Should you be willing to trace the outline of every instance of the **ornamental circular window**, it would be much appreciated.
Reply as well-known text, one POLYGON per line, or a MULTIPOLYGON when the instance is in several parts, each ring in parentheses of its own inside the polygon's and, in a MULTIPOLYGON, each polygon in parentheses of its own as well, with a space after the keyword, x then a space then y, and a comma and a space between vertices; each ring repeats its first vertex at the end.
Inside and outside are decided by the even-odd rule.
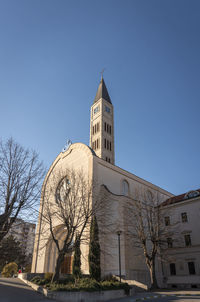
POLYGON ((64 202, 66 199, 70 191, 70 182, 68 178, 66 177, 64 177, 59 183, 56 189, 56 202, 64 202))

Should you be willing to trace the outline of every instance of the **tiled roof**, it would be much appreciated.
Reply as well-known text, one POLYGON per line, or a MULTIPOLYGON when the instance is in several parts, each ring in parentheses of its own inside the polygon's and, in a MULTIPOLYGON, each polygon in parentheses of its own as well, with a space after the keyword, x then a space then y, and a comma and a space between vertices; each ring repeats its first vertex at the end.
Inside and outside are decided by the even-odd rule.
POLYGON ((195 198, 200 196, 200 189, 196 189, 198 190, 192 190, 183 194, 178 195, 170 198, 163 202, 162 205, 163 206, 169 205, 181 202, 182 201, 189 200, 187 199, 195 198))

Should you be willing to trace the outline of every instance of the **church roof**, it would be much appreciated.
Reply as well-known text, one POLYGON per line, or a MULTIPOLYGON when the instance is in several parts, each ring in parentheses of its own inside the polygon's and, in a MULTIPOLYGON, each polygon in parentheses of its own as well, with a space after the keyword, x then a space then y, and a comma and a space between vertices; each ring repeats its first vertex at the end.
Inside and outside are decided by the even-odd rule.
POLYGON ((94 101, 94 103, 98 101, 98 100, 102 98, 106 100, 108 102, 112 104, 111 100, 106 87, 103 77, 101 77, 101 79, 96 95, 94 101))
POLYGON ((165 206, 177 203, 188 200, 188 199, 195 198, 200 196, 200 189, 194 191, 190 191, 186 193, 175 196, 168 199, 161 204, 163 206, 165 206))

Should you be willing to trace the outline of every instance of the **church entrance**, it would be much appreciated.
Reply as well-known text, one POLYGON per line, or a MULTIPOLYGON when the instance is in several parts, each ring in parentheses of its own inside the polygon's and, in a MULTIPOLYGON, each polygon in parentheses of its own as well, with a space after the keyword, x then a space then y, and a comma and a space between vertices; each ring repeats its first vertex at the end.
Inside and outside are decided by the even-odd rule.
POLYGON ((61 265, 61 271, 60 269, 61 274, 72 274, 72 269, 73 257, 71 253, 70 254, 66 254, 64 257, 64 259, 61 265))

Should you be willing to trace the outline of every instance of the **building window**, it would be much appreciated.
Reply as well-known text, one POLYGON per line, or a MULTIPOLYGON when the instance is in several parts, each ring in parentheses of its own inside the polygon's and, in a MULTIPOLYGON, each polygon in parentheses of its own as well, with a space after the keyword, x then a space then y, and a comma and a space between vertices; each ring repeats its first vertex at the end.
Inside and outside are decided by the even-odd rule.
POLYGON ((96 149, 96 139, 95 141, 95 151, 96 149))
POLYGON ((104 124, 104 129, 106 133, 107 126, 106 121, 104 124))
POLYGON ((94 107, 94 114, 95 114, 100 111, 100 110, 98 105, 95 109, 94 107))
POLYGON ((185 243, 186 246, 191 246, 191 238, 189 234, 185 234, 187 235, 184 235, 185 243))
POLYGON ((111 141, 110 143, 110 152, 111 150, 111 141))
POLYGON ((189 274, 193 275, 196 274, 195 270, 195 266, 194 262, 188 262, 188 266, 189 274))
POLYGON ((165 222, 165 226, 169 226, 170 224, 170 218, 171 217, 168 216, 164 217, 165 222))
POLYGON ((187 217, 187 213, 185 212, 183 213, 181 213, 182 222, 184 223, 188 221, 187 217))
POLYGON ((104 139, 104 146, 106 150, 106 139, 104 139))
POLYGON ((108 158, 108 162, 110 163, 110 158, 108 158))
POLYGON ((167 240, 168 248, 172 248, 173 246, 173 242, 172 238, 167 238, 167 240))
POLYGON ((109 150, 109 141, 107 139, 107 150, 109 150))
POLYGON ((105 107, 105 111, 108 113, 110 113, 110 108, 106 106, 105 107))
POLYGON ((93 127, 93 136, 94 134, 94 125, 93 127))
POLYGON ((176 275, 176 267, 175 263, 170 263, 170 275, 176 275))
POLYGON ((97 124, 97 132, 99 132, 99 127, 100 129, 99 125, 99 121, 97 124))
POLYGON ((110 127, 110 135, 111 133, 111 125, 110 127))
POLYGON ((97 138, 97 150, 99 147, 99 140, 97 138))
POLYGON ((122 193, 124 196, 128 196, 129 194, 129 183, 125 180, 123 180, 122 187, 122 193))
POLYGON ((97 131, 96 127, 96 123, 95 126, 95 133, 97 132, 96 129, 97 131))

